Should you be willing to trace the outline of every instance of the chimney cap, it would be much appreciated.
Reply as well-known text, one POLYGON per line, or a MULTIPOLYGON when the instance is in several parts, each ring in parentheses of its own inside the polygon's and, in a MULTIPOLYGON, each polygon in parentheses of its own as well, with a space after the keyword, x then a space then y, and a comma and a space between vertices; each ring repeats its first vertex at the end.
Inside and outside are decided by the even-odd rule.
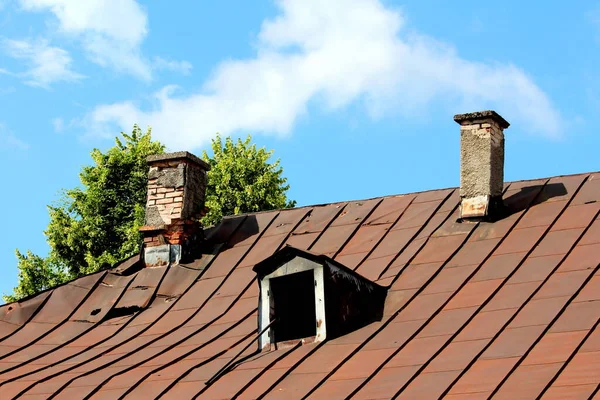
POLYGON ((462 125, 465 125, 476 120, 490 119, 497 123, 502 129, 507 129, 510 125, 505 119, 493 110, 486 110, 482 111, 462 114, 458 114, 454 116, 454 121, 462 125))
POLYGON ((196 164, 208 171, 210 169, 210 165, 198 157, 186 151, 180 151, 178 152, 166 153, 147 156, 147 161, 150 166, 151 165, 157 163, 166 161, 185 160, 196 164))

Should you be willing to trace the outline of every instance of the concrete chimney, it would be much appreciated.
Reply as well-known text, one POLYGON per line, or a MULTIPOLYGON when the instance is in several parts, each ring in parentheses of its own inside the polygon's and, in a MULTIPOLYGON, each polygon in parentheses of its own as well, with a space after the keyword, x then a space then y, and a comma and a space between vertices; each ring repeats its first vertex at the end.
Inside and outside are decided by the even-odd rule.
POLYGON ((493 219, 501 213, 503 206, 502 198, 504 178, 504 147, 505 143, 503 130, 509 127, 509 123, 494 111, 489 110, 471 113, 454 115, 454 120, 461 125, 460 129, 461 141, 460 147, 461 161, 460 187, 461 205, 461 219, 481 220, 493 219))
POLYGON ((148 267, 176 264, 180 261, 181 257, 189 254, 201 243, 203 230, 199 220, 204 214, 206 185, 207 177, 206 172, 211 169, 208 164, 193 154, 186 152, 175 152, 148 157, 149 170, 148 177, 148 192, 145 219, 145 225, 139 229, 144 234, 144 256, 145 262, 148 267))

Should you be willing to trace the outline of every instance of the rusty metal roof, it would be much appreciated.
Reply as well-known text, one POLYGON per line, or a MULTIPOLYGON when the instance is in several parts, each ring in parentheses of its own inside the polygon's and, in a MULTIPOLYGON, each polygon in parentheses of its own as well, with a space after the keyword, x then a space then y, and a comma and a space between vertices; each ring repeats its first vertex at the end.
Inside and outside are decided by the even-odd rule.
POLYGON ((503 398, 586 399, 598 395, 600 380, 600 173, 592 173, 505 184, 504 198, 510 214, 497 222, 457 222, 458 192, 450 189, 226 218, 222 225, 207 232, 208 242, 202 258, 185 265, 147 269, 136 268, 135 259, 111 270, 87 276, 24 301, 0 306, 0 398, 171 398, 179 400, 196 397, 211 399, 297 398, 326 399, 351 397, 356 399, 423 398, 503 398), (368 279, 389 287, 383 319, 339 338, 315 344, 307 344, 256 354, 256 346, 251 346, 237 358, 233 368, 210 385, 204 384, 257 336, 258 287, 252 267, 286 245, 331 258, 368 279))

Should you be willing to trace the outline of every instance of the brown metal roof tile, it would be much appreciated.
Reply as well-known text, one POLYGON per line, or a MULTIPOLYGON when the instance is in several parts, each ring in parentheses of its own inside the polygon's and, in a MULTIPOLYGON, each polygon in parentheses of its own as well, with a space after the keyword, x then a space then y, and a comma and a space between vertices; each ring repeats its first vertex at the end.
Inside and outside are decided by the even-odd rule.
POLYGON ((590 275, 590 270, 585 270, 583 271, 575 271, 555 273, 550 277, 535 295, 532 299, 540 299, 554 297, 558 297, 567 295, 571 295, 576 292, 590 275))
POLYGON ((584 287, 574 300, 574 302, 582 302, 589 301, 600 300, 600 274, 597 269, 594 275, 590 280, 584 287))
POLYGON ((534 365, 523 366, 517 369, 494 395, 494 398, 501 399, 530 398, 537 398, 561 366, 560 362, 552 364, 534 365))
POLYGON ((553 384, 555 386, 566 386, 577 385, 596 384, 600 383, 600 352, 582 352, 575 355, 572 360, 570 360, 565 368, 553 384))
POLYGON ((309 398, 317 400, 328 400, 334 397, 337 398, 347 398, 353 391, 364 380, 360 379, 349 379, 339 380, 330 378, 318 387, 315 392, 310 393, 309 398))
POLYGON ((568 398, 574 400, 589 400, 596 389, 598 384, 588 384, 586 385, 580 385, 558 386, 552 385, 544 394, 542 398, 545 400, 562 400, 568 398))
POLYGON ((411 204, 404 212, 400 219, 394 226, 392 230, 414 228, 416 227, 421 228, 440 206, 440 201, 433 201, 431 202, 411 204))
MULTIPOLYGON (((394 285, 394 290, 417 289, 421 288, 442 266, 442 262, 434 262, 434 263, 411 265, 405 268, 404 266, 400 267, 403 271, 394 285)), ((436 291, 434 290, 428 293, 434 293, 447 291, 443 287, 436 291)), ((388 271, 394 277, 397 273, 393 268, 388 271)), ((438 280, 440 284, 444 285, 448 284, 443 280, 438 280)))
POLYGON ((412 335, 421 327, 425 324, 426 320, 422 318, 421 320, 393 322, 387 327, 378 333, 377 335, 367 342, 363 348, 365 351, 370 350, 397 348, 407 339, 412 335))
POLYGON ((522 366, 541 364, 561 363, 567 361, 586 336, 587 331, 578 331, 550 332, 544 335, 523 361, 522 366))
POLYGON ((469 308, 444 309, 435 316, 434 319, 424 326, 423 330, 419 333, 419 337, 424 337, 444 335, 450 335, 456 333, 469 318, 474 315, 477 310, 477 307, 467 307, 469 308))
POLYGON ((366 253, 373 249, 376 245, 389 230, 391 224, 382 224, 378 225, 362 225, 350 240, 339 253, 340 256, 345 255, 359 253, 366 253))
POLYGON ((409 341, 403 349, 399 352, 386 364, 386 368, 413 366, 421 365, 427 361, 430 356, 428 350, 434 348, 440 348, 450 337, 450 335, 445 335, 441 336, 437 336, 421 338, 416 338, 409 341))
POLYGON ((488 339, 480 339, 471 341, 453 342, 449 343, 431 362, 424 371, 424 373, 450 371, 457 371, 464 370, 475 357, 484 347, 489 341, 488 339))
POLYGON ((170 267, 167 272, 157 291, 158 295, 169 297, 177 297, 183 294, 186 289, 200 276, 201 270, 191 269, 177 265, 170 267))
POLYGON ((559 254, 567 254, 571 248, 576 242, 583 232, 583 228, 575 228, 577 229, 572 229, 556 231, 551 231, 545 235, 543 240, 536 247, 530 257, 536 257, 559 254))
POLYGON ((114 274, 89 276, 21 303, 22 311, 6 318, 8 306, 0 307, 0 335, 8 335, 1 345, 7 355, 14 348, 15 353, 1 361, 0 388, 3 394, 27 390, 26 395, 46 397, 60 389, 59 397, 80 397, 94 393, 96 398, 119 396, 181 398, 200 394, 200 398, 298 398, 341 398, 352 394, 353 398, 437 397, 443 394, 473 398, 538 394, 559 374, 545 395, 592 393, 598 383, 585 378, 595 367, 591 359, 579 356, 600 351, 597 326, 600 317, 599 278, 590 276, 600 263, 600 220, 597 216, 600 193, 597 175, 581 175, 508 184, 504 199, 510 214, 497 222, 457 223, 458 190, 451 189, 229 218, 233 222, 208 230, 208 240, 222 245, 189 264, 156 271, 142 269, 126 277, 114 274), (251 267, 272 254, 285 243, 332 257, 370 279, 392 285, 386 301, 383 320, 329 342, 269 352, 245 361, 208 387, 203 384, 255 335, 259 291, 251 267), (118 309, 141 307, 136 313, 100 322, 104 314, 84 324, 75 319, 98 308, 107 312, 115 305, 118 309))
MULTIPOLYGON (((357 253, 341 255, 335 256, 335 261, 345 266, 350 269, 354 270, 358 268, 362 263, 369 253, 367 251, 362 253, 357 253)), ((376 277, 374 279, 367 277, 368 279, 375 280, 378 278, 376 277)))
POLYGON ((508 373, 518 360, 518 356, 513 358, 508 358, 481 360, 474 364, 454 385, 448 393, 451 394, 475 393, 482 392, 490 392, 495 389, 499 381, 508 373))
POLYGON ((448 189, 444 189, 427 191, 418 193, 413 203, 419 203, 437 201, 443 201, 454 192, 457 190, 449 188, 448 189))
POLYGON ((428 399, 439 398, 442 394, 449 383, 450 384, 458 375, 460 371, 445 371, 441 372, 422 373, 403 391, 395 398, 402 399, 413 399, 417 398, 428 399))
MULTIPOLYGON (((517 268, 526 256, 526 252, 521 252, 519 253, 512 253, 497 255, 493 255, 485 261, 485 262, 472 279, 472 281, 478 281, 500 279, 508 278, 517 268)), ((511 278, 511 282, 513 281, 514 275, 511 278)))
POLYGON ((390 255, 396 255, 408 244, 418 231, 417 227, 389 231, 385 237, 377 246, 371 254, 370 258, 379 258, 390 255))
POLYGON ((600 329, 597 325, 590 334, 580 349, 581 352, 587 352, 600 351, 600 329))
POLYGON ((446 266, 450 267, 459 266, 464 266, 482 263, 489 256, 499 243, 501 239, 489 239, 485 240, 481 240, 474 242, 468 241, 460 250, 449 262, 446 266))
POLYGON ((296 234, 320 233, 325 229, 345 208, 347 203, 337 203, 320 206, 314 206, 306 217, 302 221, 295 230, 296 234))
POLYGON ((598 195, 600 192, 600 174, 596 173, 588 175, 589 177, 573 201, 573 205, 577 205, 596 202, 600 201, 598 195))
POLYGON ((357 393, 351 398, 360 400, 373 399, 388 399, 392 397, 402 383, 406 381, 417 371, 418 367, 417 365, 391 368, 384 368, 366 385, 357 393))
POLYGON ((519 229, 535 227, 545 227, 551 224, 559 213, 565 208, 566 200, 561 201, 563 202, 547 202, 535 205, 530 208, 519 223, 519 229))
POLYGON ((573 302, 566 309, 559 320, 554 324, 550 330, 551 333, 578 330, 590 330, 600 319, 600 300, 595 301, 573 302))
POLYGON ((510 283, 509 279, 509 283, 503 286, 491 299, 485 306, 483 312, 505 309, 517 308, 521 306, 529 297, 539 287, 541 282, 510 283))
POLYGON ((396 196, 386 197, 371 214, 365 223, 367 225, 381 225, 392 224, 397 221, 399 217, 403 214, 407 207, 412 203, 416 196, 412 195, 403 195, 401 196, 396 196))
POLYGON ((581 245, 576 246, 569 255, 566 260, 562 263, 557 272, 576 271, 576 270, 595 269, 600 263, 600 242, 595 244, 581 245))
POLYGON ((521 266, 510 279, 511 283, 520 283, 540 281, 546 279, 549 275, 559 264, 564 257, 561 253, 557 255, 552 255, 526 259, 521 266))
POLYGON ((495 338, 491 344, 480 357, 481 360, 492 359, 515 357, 521 357, 543 332, 546 326, 544 325, 534 325, 530 326, 508 328, 501 332, 499 336, 495 338))
POLYGON ((445 262, 456 250, 460 248, 463 243, 466 239, 466 235, 459 234, 461 235, 455 235, 444 237, 436 237, 431 239, 411 262, 413 264, 422 264, 436 262, 445 262))
POLYGON ((515 307, 510 309, 501 309, 493 311, 479 312, 460 333, 455 340, 458 341, 465 341, 483 339, 492 338, 510 318, 512 316, 518 311, 515 307))
POLYGON ((351 224, 352 225, 365 223, 367 218, 382 201, 384 199, 370 199, 372 200, 349 202, 343 210, 333 221, 330 226, 333 227, 351 224))
POLYGON ((499 247, 494 253, 496 255, 529 251, 543 235, 547 228, 546 226, 540 226, 520 229, 517 228, 510 233, 499 247))
POLYGON ((541 194, 540 201, 561 201, 569 198, 575 194, 581 185, 589 176, 589 174, 581 174, 579 175, 563 176, 551 178, 541 194))
POLYGON ((569 296, 564 296, 562 297, 555 297, 529 301, 517 315, 510 325, 513 327, 519 327, 546 324, 549 324, 561 309, 565 306, 569 299, 569 296))
POLYGON ((501 278, 496 280, 489 280, 474 282, 470 282, 465 285, 461 289, 444 308, 448 309, 465 308, 482 305, 489 295, 501 285, 503 281, 501 278))
MULTIPOLYGON (((11 333, 19 327, 28 322, 49 297, 52 292, 50 291, 46 291, 37 296, 30 298, 30 299, 19 302, 10 303, 0 307, 0 320, 11 326, 10 333, 11 333)), ((7 334, 0 334, 0 340, 5 338, 7 334)))
POLYGON ((572 205, 568 207, 557 222, 552 228, 552 230, 557 230, 581 228, 586 228, 597 216, 600 209, 600 201, 595 203, 589 204, 572 205))
POLYGON ((285 377, 285 379, 274 387, 264 398, 269 400, 274 399, 284 399, 301 398, 320 381, 326 376, 326 373, 306 373, 304 374, 291 374, 285 377))
POLYGON ((248 215, 241 224, 239 228, 235 231, 229 239, 228 243, 233 246, 242 246, 249 245, 255 242, 259 233, 261 233, 270 225, 274 218, 276 218, 279 212, 269 212, 265 213, 261 213, 248 215))

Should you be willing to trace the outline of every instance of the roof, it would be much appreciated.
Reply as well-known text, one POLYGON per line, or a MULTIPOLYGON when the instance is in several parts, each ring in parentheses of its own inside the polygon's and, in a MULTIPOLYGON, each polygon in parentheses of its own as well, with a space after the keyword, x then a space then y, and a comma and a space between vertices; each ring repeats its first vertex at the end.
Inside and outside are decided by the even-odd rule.
POLYGON ((509 214, 498 222, 458 222, 459 191, 450 189, 254 214, 228 218, 218 227, 207 231, 207 244, 202 257, 188 264, 157 268, 139 268, 135 258, 111 270, 87 276, 29 299, 0 307, 0 390, 2 397, 43 398, 116 398, 126 395, 136 398, 240 398, 330 399, 350 396, 357 399, 422 398, 536 398, 589 398, 600 389, 600 366, 600 173, 507 183, 504 196, 509 214), (332 340, 256 353, 257 315, 259 289, 253 267, 286 245, 326 256, 372 281, 389 288, 382 320, 332 340), (229 362, 233 367, 209 385, 203 384, 229 362))

